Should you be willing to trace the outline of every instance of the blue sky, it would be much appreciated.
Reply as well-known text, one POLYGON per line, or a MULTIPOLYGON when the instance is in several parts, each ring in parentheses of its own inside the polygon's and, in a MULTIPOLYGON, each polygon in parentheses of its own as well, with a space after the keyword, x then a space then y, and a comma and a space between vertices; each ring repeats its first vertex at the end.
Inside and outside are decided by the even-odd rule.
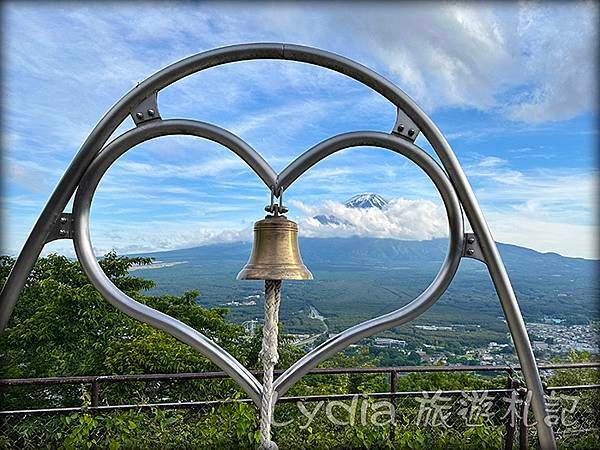
MULTIPOLYGON (((3 249, 17 253, 59 178, 90 131, 105 112, 138 82, 176 60, 214 47, 245 42, 289 42, 319 47, 358 60, 398 84, 430 114, 451 144, 471 181, 496 240, 571 256, 598 257, 597 80, 598 5, 593 3, 384 3, 380 4, 170 3, 133 3, 3 2, 2 189, 3 249)), ((252 222, 261 217, 269 195, 260 181, 229 150, 197 138, 169 137, 145 143, 131 150, 110 169, 95 197, 92 214, 92 238, 98 253, 114 248, 121 252, 159 250, 249 238, 252 222)), ((395 109, 371 90, 338 74, 294 62, 253 61, 214 68, 176 83, 159 94, 161 116, 192 118, 220 125, 244 138, 278 170, 315 143, 341 132, 367 129, 389 131, 395 121, 395 109)), ((387 151, 364 148, 344 151, 319 164, 288 190, 286 200, 304 235, 358 234, 407 239, 427 239, 446 235, 446 223, 439 197, 425 176, 407 161, 387 151), (360 192, 377 192, 393 202, 389 212, 359 215, 343 209, 342 201, 360 192), (351 219, 353 228, 334 231, 310 221, 312 214, 332 212, 351 219)), ((70 242, 60 241, 47 246, 47 250, 73 254, 70 242)), ((117 132, 133 127, 129 120, 117 132)), ((427 149, 427 143, 420 137, 416 143, 427 149)))

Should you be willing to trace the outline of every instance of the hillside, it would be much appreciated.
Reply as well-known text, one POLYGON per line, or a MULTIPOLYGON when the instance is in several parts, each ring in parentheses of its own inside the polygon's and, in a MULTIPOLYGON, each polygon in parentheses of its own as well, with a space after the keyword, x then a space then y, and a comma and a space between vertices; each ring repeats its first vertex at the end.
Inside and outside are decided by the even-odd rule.
MULTIPOLYGON (((332 331, 338 331, 359 321, 396 309, 418 295, 434 277, 444 257, 447 240, 411 241, 354 237, 350 238, 300 238, 300 247, 304 261, 316 277, 314 281, 285 283, 281 317, 289 331, 304 332, 317 330, 322 324, 309 317, 309 307, 314 306, 326 318, 332 331)), ((565 257, 552 253, 542 253, 514 245, 500 244, 499 248, 506 264, 526 319, 531 322, 549 318, 563 319, 568 323, 587 323, 592 311, 597 311, 598 287, 596 277, 599 261, 565 257)), ((135 275, 155 280, 158 284, 154 292, 178 294, 194 288, 200 292, 199 303, 208 306, 222 306, 261 294, 261 282, 236 281, 235 277, 247 260, 251 249, 251 242, 238 242, 147 254, 159 264, 135 271, 135 275)), ((496 334, 495 338, 504 340, 506 327, 501 320, 502 312, 484 265, 474 260, 463 260, 456 278, 448 291, 432 309, 418 319, 416 323, 479 325, 496 334)), ((262 316, 262 305, 259 300, 255 305, 228 305, 232 320, 242 321, 262 316)))

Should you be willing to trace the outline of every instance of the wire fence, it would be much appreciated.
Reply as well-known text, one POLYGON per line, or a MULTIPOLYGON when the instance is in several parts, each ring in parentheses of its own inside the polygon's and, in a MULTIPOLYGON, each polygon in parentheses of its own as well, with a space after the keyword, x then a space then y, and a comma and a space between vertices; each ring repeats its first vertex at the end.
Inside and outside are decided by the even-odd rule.
MULTIPOLYGON (((311 395, 292 395, 279 399, 275 414, 274 436, 282 448, 531 448, 536 445, 534 419, 529 407, 529 396, 520 379, 518 370, 510 367, 472 366, 316 369, 312 371, 303 390, 311 395), (503 377, 505 387, 489 389, 397 391, 401 376, 416 372, 479 372, 488 379, 503 377), (326 388, 355 386, 351 392, 321 392, 326 388), (365 392, 368 387, 379 390, 365 392)), ((30 449, 50 448, 254 448, 256 443, 257 409, 222 372, 186 374, 128 375, 1 380, 0 448, 30 449)), ((550 386, 546 390, 551 422, 562 448, 599 448, 600 384, 550 386)), ((542 365, 543 373, 590 371, 600 364, 542 365)))

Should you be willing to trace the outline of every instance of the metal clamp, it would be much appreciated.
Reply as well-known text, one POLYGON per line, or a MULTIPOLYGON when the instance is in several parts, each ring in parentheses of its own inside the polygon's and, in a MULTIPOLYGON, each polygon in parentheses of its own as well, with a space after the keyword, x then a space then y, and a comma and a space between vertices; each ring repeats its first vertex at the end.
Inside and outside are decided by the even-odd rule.
POLYGON ((74 219, 71 213, 62 213, 58 218, 58 219, 55 223, 53 228, 48 235, 45 242, 47 243, 55 240, 64 239, 73 239, 74 235, 74 219))
POLYGON ((276 216, 283 215, 289 211, 287 207, 283 205, 283 192, 280 193, 278 197, 280 202, 275 203, 275 196, 272 190, 271 192, 270 205, 265 206, 264 210, 276 216))
POLYGON ((393 134, 404 138, 412 142, 414 142, 420 132, 420 130, 412 120, 398 107, 396 122, 392 131, 390 132, 393 134))
POLYGON ((146 98, 131 110, 130 114, 134 121, 137 127, 138 126, 143 123, 148 121, 158 119, 162 119, 159 113, 157 99, 158 91, 154 91, 150 96, 146 98))
POLYGON ((464 246, 463 252, 462 256, 465 257, 475 259, 487 264, 484 257, 476 237, 474 233, 465 233, 464 246))

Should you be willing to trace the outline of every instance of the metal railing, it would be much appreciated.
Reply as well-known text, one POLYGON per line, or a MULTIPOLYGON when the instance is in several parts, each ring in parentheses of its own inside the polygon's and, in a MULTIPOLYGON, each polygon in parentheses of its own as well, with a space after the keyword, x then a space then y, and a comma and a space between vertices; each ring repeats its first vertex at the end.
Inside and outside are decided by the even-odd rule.
MULTIPOLYGON (((527 448, 534 440, 535 428, 527 421, 530 406, 528 392, 519 379, 519 368, 510 366, 459 366, 362 367, 358 368, 320 368, 309 371, 311 376, 352 375, 382 375, 389 389, 383 392, 319 394, 315 395, 292 395, 280 398, 277 403, 288 404, 335 401, 352 401, 358 397, 390 401, 400 414, 417 413, 421 416, 424 399, 436 398, 445 402, 445 411, 470 411, 465 405, 465 398, 486 398, 489 410, 493 410, 495 417, 489 423, 503 428, 504 449, 511 449, 516 442, 520 448, 527 448), (406 373, 435 373, 478 372, 493 375, 506 374, 505 388, 481 390, 398 391, 399 377, 406 373), (506 399, 514 399, 514 405, 507 404, 506 399)), ((119 403, 115 404, 110 401, 110 387, 119 387, 127 383, 137 383, 145 386, 154 384, 156 393, 165 392, 165 386, 176 384, 213 380, 228 383, 228 376, 223 372, 82 376, 14 379, 0 379, 0 391, 4 398, 14 390, 31 388, 41 391, 38 395, 29 397, 32 403, 54 397, 60 401, 64 396, 52 394, 52 387, 80 390, 83 385, 83 401, 78 405, 39 407, 2 408, 0 412, 0 435, 18 436, 12 431, 25 420, 38 420, 52 417, 79 414, 100 415, 127 411, 180 410, 199 411, 234 402, 252 404, 251 399, 222 395, 223 389, 218 389, 215 394, 223 397, 189 401, 169 398, 165 401, 149 401, 146 397, 137 402, 119 403)), ((591 401, 587 393, 600 394, 600 384, 586 384, 577 386, 545 386, 547 398, 580 398, 593 405, 585 404, 580 418, 570 424, 558 423, 554 425, 558 436, 589 432, 598 428, 598 424, 591 411, 600 406, 597 395, 591 401)), ((600 363, 578 363, 574 364, 547 364, 539 366, 541 373, 556 370, 599 369, 600 363)), ((16 437, 7 445, 16 448, 28 447, 16 437)), ((454 422, 443 423, 447 427, 461 427, 454 417, 454 422)), ((392 440, 397 428, 390 427, 389 432, 392 440)), ((237 389, 231 385, 230 393, 237 389)), ((448 419, 442 414, 442 422, 448 419)), ((190 391, 190 397, 197 397, 190 391)))

